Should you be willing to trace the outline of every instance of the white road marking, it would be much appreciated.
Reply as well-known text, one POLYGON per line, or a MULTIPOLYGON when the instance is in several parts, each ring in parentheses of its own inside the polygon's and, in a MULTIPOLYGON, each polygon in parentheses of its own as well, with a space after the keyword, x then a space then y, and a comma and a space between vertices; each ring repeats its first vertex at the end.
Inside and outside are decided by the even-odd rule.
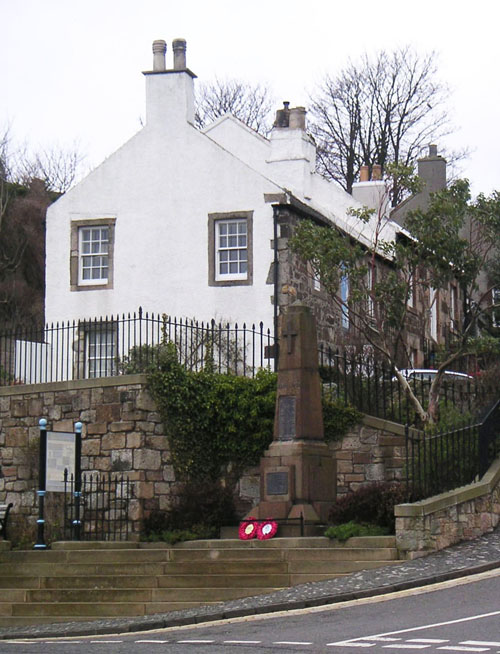
POLYGON ((225 644, 261 644, 262 641, 258 640, 226 640, 222 642, 225 644))
POLYGON ((397 644, 383 645, 384 649, 387 648, 410 649, 423 649, 427 648, 431 646, 430 644, 406 644, 401 643, 397 644))
POLYGON ((313 645, 313 643, 312 642, 300 641, 274 641, 273 644, 280 645, 299 645, 303 646, 308 645, 313 645))
POLYGON ((470 647, 456 646, 443 646, 445 647, 440 647, 437 649, 442 650, 448 650, 464 652, 484 652, 489 650, 489 648, 470 647))
POLYGON ((449 642, 449 639, 428 639, 425 638, 421 639, 408 639, 407 642, 411 643, 413 642, 418 643, 439 644, 449 642))
POLYGON ((192 639, 194 640, 183 640, 175 641, 179 644, 210 644, 216 642, 213 640, 196 640, 192 639))
POLYGON ((359 647, 363 648, 374 647, 376 643, 374 642, 371 643, 355 641, 337 641, 339 642, 327 643, 326 646, 334 646, 355 647, 359 647))
MULTIPOLYGON (((117 644, 124 642, 121 640, 90 640, 90 643, 93 644, 108 644, 119 643, 117 644)), ((73 641, 68 641, 71 642, 75 642, 73 641)), ((55 641, 51 641, 51 643, 53 642, 55 641)), ((59 642, 61 641, 56 641, 59 642)))
POLYGON ((136 640, 135 643, 155 644, 162 644, 167 643, 170 641, 166 640, 136 640))
POLYGON ((470 641, 464 641, 460 642, 460 645, 475 645, 480 646, 495 647, 500 647, 500 642, 482 641, 476 641, 472 640, 470 641))
POLYGON ((403 639, 399 638, 381 636, 373 636, 362 640, 367 640, 381 642, 393 642, 400 641, 403 639))
POLYGON ((410 628, 368 636, 359 638, 356 640, 366 640, 374 638, 376 636, 385 636, 406 633, 428 629, 471 621, 493 616, 500 615, 500 610, 492 612, 453 620, 410 628))

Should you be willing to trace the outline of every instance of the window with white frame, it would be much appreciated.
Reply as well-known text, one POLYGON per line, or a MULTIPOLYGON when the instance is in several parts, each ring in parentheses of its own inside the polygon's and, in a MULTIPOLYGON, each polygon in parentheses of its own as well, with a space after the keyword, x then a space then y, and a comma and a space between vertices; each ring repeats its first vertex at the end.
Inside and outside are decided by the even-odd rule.
POLYGON ((209 284, 217 285, 252 284, 252 212, 234 212, 223 214, 209 214, 209 284))
POLYGON ((248 270, 248 246, 247 223, 245 219, 239 219, 237 220, 222 220, 216 221, 216 279, 246 279, 248 270))
POLYGON ((367 316, 371 319, 375 319, 374 285, 375 281, 374 275, 376 275, 376 270, 370 264, 367 271, 366 281, 367 289, 367 316))
POLYGON ((116 334, 116 329, 111 326, 97 324, 89 329, 86 334, 86 376, 89 378, 95 378, 112 376, 116 374, 116 356, 117 358, 116 345, 117 341, 116 334))
POLYGON ((93 227, 79 227, 79 284, 104 284, 108 282, 109 268, 109 230, 108 226, 97 226, 93 227))
POLYGON ((96 219, 72 220, 71 225, 70 283, 71 291, 85 290, 95 290, 113 287, 113 261, 115 218, 98 218, 96 219))
POLYGON ((458 324, 458 290, 456 286, 450 283, 450 306, 449 310, 450 316, 450 326, 452 330, 457 328, 458 324))
POLYGON ((349 297, 349 279, 344 266, 342 266, 342 271, 340 281, 340 298, 342 306, 341 307, 341 324, 344 329, 348 329, 350 324, 348 303, 349 297))
POLYGON ((438 298, 436 289, 431 287, 429 294, 429 329, 431 338, 435 341, 437 341, 438 333, 438 325, 437 306, 438 298))

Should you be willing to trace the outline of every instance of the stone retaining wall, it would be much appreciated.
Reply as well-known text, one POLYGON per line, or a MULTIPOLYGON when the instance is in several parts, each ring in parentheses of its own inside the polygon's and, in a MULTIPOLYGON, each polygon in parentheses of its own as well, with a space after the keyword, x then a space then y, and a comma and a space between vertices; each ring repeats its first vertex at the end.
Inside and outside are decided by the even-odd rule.
POLYGON ((471 540, 491 531, 500 523, 500 459, 497 459, 480 481, 446 493, 411 504, 403 504, 395 507, 396 523, 396 539, 398 548, 402 554, 411 559, 442 549, 464 540, 471 540))
MULTIPOLYGON (((84 426, 82 434, 82 471, 103 472, 124 472, 134 484, 134 498, 131 503, 130 512, 132 537, 137 539, 144 513, 155 508, 165 509, 169 506, 172 486, 175 480, 166 437, 154 403, 146 390, 144 375, 128 375, 122 377, 0 388, 0 448, 1 452, 0 503, 13 502, 14 506, 11 512, 11 536, 28 540, 34 534, 37 512, 36 494, 38 467, 39 419, 44 416, 48 421, 48 430, 72 432, 76 421, 81 421, 84 426)), ((46 505, 48 514, 47 527, 61 524, 61 493, 47 493, 46 505)))
POLYGON ((380 481, 398 481, 403 480, 405 460, 405 443, 404 426, 374 417, 364 416, 362 424, 352 428, 348 434, 339 441, 331 444, 331 448, 337 460, 337 496, 354 491, 362 485, 380 481))
MULTIPOLYGON (((72 432, 76 421, 83 422, 82 445, 82 472, 124 472, 134 484, 134 499, 131 505, 131 529, 134 539, 139 536, 142 518, 153 509, 169 509, 175 478, 167 441, 160 418, 153 401, 145 387, 145 375, 125 375, 120 377, 0 388, 0 503, 13 501, 14 507, 11 516, 11 533, 15 540, 34 538, 38 508, 36 495, 38 463, 39 418, 47 418, 49 430, 72 432)), ((404 463, 404 432, 400 425, 365 416, 362 424, 354 428, 340 442, 330 444, 338 463, 337 489, 339 495, 351 492, 361 485, 377 481, 394 481, 402 478, 404 463)), ((246 470, 237 487, 237 508, 242 515, 259 502, 259 468, 246 470)), ((61 530, 62 493, 47 493, 47 539, 57 538, 61 530)))

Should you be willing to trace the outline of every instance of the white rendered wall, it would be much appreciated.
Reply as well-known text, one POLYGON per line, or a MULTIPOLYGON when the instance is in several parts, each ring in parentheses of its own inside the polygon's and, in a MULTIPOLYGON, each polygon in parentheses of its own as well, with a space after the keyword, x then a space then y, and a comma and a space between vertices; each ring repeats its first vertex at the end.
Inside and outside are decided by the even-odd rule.
POLYGON ((264 202, 264 193, 277 193, 280 189, 186 123, 165 121, 160 128, 156 122, 146 127, 50 208, 47 217, 47 275, 46 316, 48 322, 136 311, 140 305, 146 310, 202 320, 217 318, 249 323, 262 321, 272 328, 273 307, 270 299, 274 289, 266 280, 272 260, 273 216, 272 207, 264 202), (208 286, 208 213, 253 210, 253 285, 220 287, 208 286), (115 216, 114 280, 112 289, 70 291, 70 244, 71 220, 100 217, 115 216))

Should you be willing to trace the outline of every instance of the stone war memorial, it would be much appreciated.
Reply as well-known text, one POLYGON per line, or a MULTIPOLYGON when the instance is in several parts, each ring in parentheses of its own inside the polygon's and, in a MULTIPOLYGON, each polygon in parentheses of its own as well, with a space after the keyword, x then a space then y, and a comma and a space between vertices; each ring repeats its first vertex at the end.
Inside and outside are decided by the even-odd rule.
POLYGON ((273 440, 261 459, 260 468, 260 503, 252 512, 253 516, 263 519, 271 517, 280 520, 299 520, 302 516, 306 524, 326 522, 329 510, 336 498, 336 462, 324 438, 320 380, 318 366, 318 353, 315 321, 310 309, 295 301, 279 319, 280 341, 277 392, 273 440))

